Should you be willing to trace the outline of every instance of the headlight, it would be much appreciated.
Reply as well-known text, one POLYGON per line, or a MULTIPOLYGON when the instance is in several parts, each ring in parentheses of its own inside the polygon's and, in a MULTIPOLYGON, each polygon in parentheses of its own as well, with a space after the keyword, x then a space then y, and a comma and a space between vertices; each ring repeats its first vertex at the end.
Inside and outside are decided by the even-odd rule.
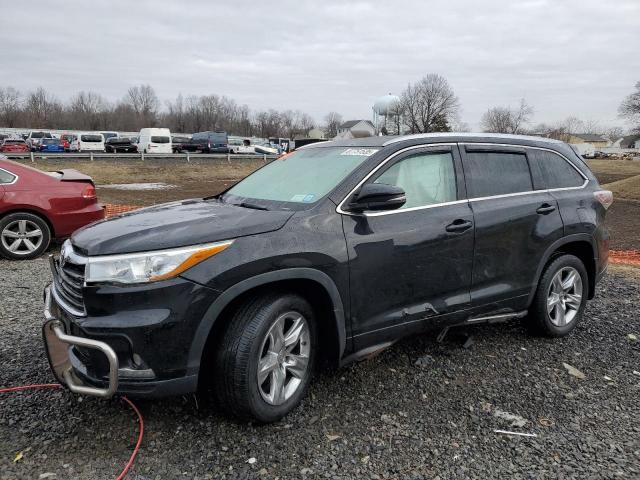
POLYGON ((117 255, 89 257, 86 266, 86 282, 111 282, 127 284, 153 282, 173 278, 202 261, 224 250, 232 244, 233 240, 221 242, 166 250, 117 255))

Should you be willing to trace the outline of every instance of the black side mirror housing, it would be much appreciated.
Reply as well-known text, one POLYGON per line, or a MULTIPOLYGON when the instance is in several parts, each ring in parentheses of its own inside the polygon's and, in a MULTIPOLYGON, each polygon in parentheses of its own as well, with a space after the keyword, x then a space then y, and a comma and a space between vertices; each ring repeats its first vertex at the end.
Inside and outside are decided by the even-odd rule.
POLYGON ((394 185, 373 183, 369 183, 362 186, 359 191, 355 194, 351 203, 349 204, 348 209, 353 212, 372 211, 380 211, 393 210, 399 208, 406 203, 406 198, 405 191, 400 187, 394 185))

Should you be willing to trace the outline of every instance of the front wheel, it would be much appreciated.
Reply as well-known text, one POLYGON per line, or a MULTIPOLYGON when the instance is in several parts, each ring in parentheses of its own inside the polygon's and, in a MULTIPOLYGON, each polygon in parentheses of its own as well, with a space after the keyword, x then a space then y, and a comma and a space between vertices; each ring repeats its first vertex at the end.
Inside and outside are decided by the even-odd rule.
POLYGON ((315 318, 311 307, 305 299, 296 294, 273 294, 262 296, 247 302, 237 310, 218 348, 216 393, 223 407, 236 416, 253 419, 265 423, 277 421, 295 408, 306 394, 312 375, 317 344, 315 318))
POLYGON ((51 233, 48 225, 44 220, 33 214, 20 212, 7 215, 0 220, 0 255, 12 260, 19 260, 36 258, 44 252, 49 246, 51 238, 51 233))
POLYGON ((550 262, 545 269, 540 279, 532 305, 530 314, 528 319, 530 328, 536 333, 551 337, 561 337, 567 335, 574 329, 582 317, 588 296, 588 276, 583 262, 578 258, 572 255, 565 254, 557 257, 550 262))

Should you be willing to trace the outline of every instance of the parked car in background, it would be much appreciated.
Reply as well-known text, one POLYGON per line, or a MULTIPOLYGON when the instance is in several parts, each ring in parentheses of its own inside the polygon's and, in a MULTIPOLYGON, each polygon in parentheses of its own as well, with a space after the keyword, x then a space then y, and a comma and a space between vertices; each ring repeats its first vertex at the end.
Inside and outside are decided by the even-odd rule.
POLYGON ((45 138, 41 140, 39 150, 40 152, 55 153, 64 153, 65 151, 64 145, 60 139, 53 138, 49 139, 50 138, 45 138))
POLYGON ((21 139, 13 139, 7 138, 0 145, 0 153, 29 153, 30 149, 25 140, 21 139))
POLYGON ((118 137, 118 133, 116 132, 99 132, 102 134, 105 141, 106 142, 109 138, 118 137))
POLYGON ((30 131, 26 138, 26 144, 30 147, 31 151, 38 151, 40 146, 41 141, 45 138, 49 138, 49 139, 53 138, 50 132, 40 131, 30 131))
POLYGON ((79 228, 104 217, 104 210, 97 200, 95 187, 91 178, 75 170, 68 169, 55 172, 45 172, 9 160, 0 157, 0 256, 15 260, 35 258, 45 251, 53 239, 63 239, 79 228))
POLYGON ((227 133, 223 131, 216 132, 210 131, 206 131, 204 132, 200 132, 193 134, 190 144, 191 148, 206 153, 229 153, 230 151, 228 137, 227 133))
POLYGON ((167 128, 144 128, 140 130, 138 138, 138 143, 137 147, 139 152, 148 153, 172 153, 172 144, 170 130, 167 128))
POLYGON ((192 393, 201 385, 210 385, 220 406, 233 414, 263 422, 277 421, 297 406, 306 393, 318 361, 340 366, 365 358, 404 337, 434 330, 522 319, 532 332, 550 337, 566 337, 578 324, 608 265, 609 236, 604 217, 613 200, 612 193, 602 189, 584 161, 564 142, 537 137, 460 133, 361 138, 308 145, 261 168, 217 196, 148 207, 76 231, 52 265, 53 283, 45 289, 44 336, 48 352, 63 352, 50 363, 58 380, 76 392, 108 397, 116 393, 149 397, 192 393), (70 347, 69 342, 84 345, 89 336, 93 349, 70 347))
POLYGON ((70 147, 73 136, 72 134, 67 133, 63 133, 60 137, 60 139, 64 147, 66 152, 70 151, 70 147))
POLYGON ((99 133, 90 133, 86 133, 72 134, 72 138, 69 149, 72 151, 81 153, 84 152, 104 152, 105 150, 104 137, 99 133))
POLYGON ((131 137, 111 137, 105 141, 105 151, 108 153, 133 153, 137 152, 137 147, 132 141, 131 137))
POLYGON ((192 140, 188 137, 180 136, 173 136, 172 139, 172 151, 175 153, 181 153, 183 150, 188 151, 190 150, 187 148, 183 148, 184 145, 189 144, 190 140, 192 140))

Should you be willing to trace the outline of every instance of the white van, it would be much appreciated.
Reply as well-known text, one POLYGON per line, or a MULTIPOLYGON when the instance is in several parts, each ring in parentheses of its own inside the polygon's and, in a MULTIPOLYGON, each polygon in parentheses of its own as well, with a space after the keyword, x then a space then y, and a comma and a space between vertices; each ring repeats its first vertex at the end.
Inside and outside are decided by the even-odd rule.
POLYGON ((137 146, 138 148, 138 152, 149 153, 165 153, 172 154, 172 143, 170 131, 168 128, 144 128, 140 130, 137 146))
POLYGON ((82 132, 84 133, 76 133, 69 135, 71 137, 69 141, 70 144, 69 151, 82 152, 105 152, 104 137, 101 133, 82 132))

